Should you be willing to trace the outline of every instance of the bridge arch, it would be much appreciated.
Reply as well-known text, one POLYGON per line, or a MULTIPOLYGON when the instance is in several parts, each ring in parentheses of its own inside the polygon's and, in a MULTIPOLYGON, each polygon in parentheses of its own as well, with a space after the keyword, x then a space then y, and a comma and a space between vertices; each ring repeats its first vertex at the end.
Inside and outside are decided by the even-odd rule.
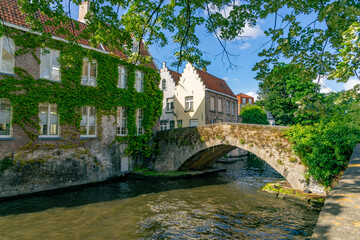
POLYGON ((308 190, 314 193, 325 194, 324 189, 313 178, 307 179, 305 177, 306 167, 302 164, 300 159, 292 152, 292 145, 284 136, 283 131, 285 127, 232 123, 222 123, 196 127, 176 129, 158 132, 157 136, 160 153, 157 157, 154 163, 154 169, 158 171, 190 170, 199 170, 210 167, 217 159, 236 148, 240 148, 248 151, 254 154, 266 162, 271 166, 285 178, 293 188, 301 190, 308 190))

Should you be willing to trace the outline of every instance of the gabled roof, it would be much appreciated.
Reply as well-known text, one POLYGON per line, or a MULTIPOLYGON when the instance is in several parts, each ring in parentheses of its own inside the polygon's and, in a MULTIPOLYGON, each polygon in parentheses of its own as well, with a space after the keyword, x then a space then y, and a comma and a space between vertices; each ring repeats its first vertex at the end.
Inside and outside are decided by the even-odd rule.
MULTIPOLYGON (((20 27, 29 29, 30 27, 25 21, 25 15, 21 12, 18 4, 18 0, 0 0, 0 16, 4 22, 8 23, 13 24, 20 27)), ((71 20, 79 23, 79 30, 75 30, 69 26, 62 26, 68 28, 73 35, 78 36, 81 32, 85 30, 86 24, 75 20, 71 20)), ((118 50, 111 51, 107 46, 104 46, 104 49, 100 46, 97 46, 96 49, 100 50, 104 50, 114 54, 124 59, 129 58, 125 54, 118 50)), ((50 20, 46 15, 39 13, 38 12, 37 17, 43 22, 50 20)), ((87 39, 80 39, 78 43, 90 47, 92 47, 87 39)), ((143 48, 143 43, 141 43, 141 49, 140 53, 144 56, 150 56, 149 52, 143 48)), ((46 26, 45 31, 53 34, 54 36, 55 31, 55 27, 46 26)), ((157 69, 157 67, 152 60, 150 67, 157 69)), ((64 38, 61 36, 55 36, 57 37, 64 38)))
POLYGON ((230 88, 225 81, 225 80, 219 78, 206 72, 199 69, 195 68, 198 74, 203 82, 205 86, 205 87, 209 89, 235 98, 236 97, 230 88))
POLYGON ((180 81, 181 74, 175 71, 168 69, 168 70, 172 77, 176 85, 177 83, 178 85, 179 79, 180 81))

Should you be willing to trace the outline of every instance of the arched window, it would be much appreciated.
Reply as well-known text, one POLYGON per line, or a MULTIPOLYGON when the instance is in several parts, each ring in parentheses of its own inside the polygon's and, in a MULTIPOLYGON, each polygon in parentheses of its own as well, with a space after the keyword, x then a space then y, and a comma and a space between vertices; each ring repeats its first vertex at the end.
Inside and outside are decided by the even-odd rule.
POLYGON ((162 81, 162 90, 166 90, 166 81, 164 78, 162 81))

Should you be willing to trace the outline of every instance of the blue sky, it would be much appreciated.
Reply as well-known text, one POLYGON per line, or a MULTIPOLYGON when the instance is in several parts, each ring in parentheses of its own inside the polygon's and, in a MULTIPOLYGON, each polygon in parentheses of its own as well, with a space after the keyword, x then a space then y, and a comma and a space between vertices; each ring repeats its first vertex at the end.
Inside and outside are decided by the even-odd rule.
MULTIPOLYGON (((238 67, 230 69, 229 64, 225 57, 221 56, 222 49, 218 41, 213 34, 207 33, 203 27, 199 27, 196 31, 201 42, 199 46, 204 53, 204 58, 212 63, 207 67, 207 72, 225 80, 228 84, 235 94, 241 93, 245 93, 256 97, 258 89, 258 81, 254 79, 256 72, 251 71, 254 65, 262 59, 257 54, 262 50, 261 46, 270 40, 265 36, 264 31, 273 25, 275 18, 271 16, 266 19, 259 21, 254 28, 246 27, 242 36, 233 41, 226 43, 228 51, 237 56, 230 60, 238 67)), ((168 67, 176 59, 172 56, 179 46, 171 43, 169 38, 170 44, 164 47, 149 46, 149 49, 160 69, 163 62, 167 62, 168 67)), ((347 90, 360 81, 353 79, 349 80, 346 84, 336 82, 323 79, 321 80, 322 88, 322 92, 347 90)), ((78 14, 78 7, 73 5, 72 7, 72 17, 77 20, 78 14)), ((228 8, 221 13, 226 15, 229 10, 228 8)), ((178 69, 171 68, 176 71, 178 69)), ((181 68, 178 72, 182 72, 181 68)))

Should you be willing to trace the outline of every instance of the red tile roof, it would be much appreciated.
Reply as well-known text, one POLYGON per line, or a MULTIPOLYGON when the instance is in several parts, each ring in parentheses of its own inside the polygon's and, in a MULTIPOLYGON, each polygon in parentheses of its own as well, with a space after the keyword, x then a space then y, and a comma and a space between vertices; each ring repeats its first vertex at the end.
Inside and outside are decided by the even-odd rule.
POLYGON ((172 70, 168 69, 172 77, 176 84, 179 82, 181 75, 181 74, 172 70))
POLYGON ((211 90, 225 94, 235 98, 236 97, 230 88, 224 80, 217 77, 199 69, 196 69, 197 72, 203 82, 206 87, 207 88, 211 90))
MULTIPOLYGON (((20 10, 17 0, 0 0, 0 16, 4 22, 10 23, 18 26, 26 28, 31 28, 25 21, 25 16, 20 10)), ((79 30, 75 30, 70 26, 62 26, 67 28, 77 37, 81 32, 85 30, 87 25, 79 21, 79 30)), ((107 46, 104 46, 105 50, 114 54, 124 59, 129 58, 125 54, 118 50, 111 51, 107 46)), ((46 15, 39 13, 38 12, 37 17, 43 22, 50 20, 46 15)), ((56 29, 54 27, 46 26, 44 31, 54 34, 56 29)), ((144 56, 150 56, 149 52, 143 48, 143 43, 141 43, 141 49, 140 53, 144 56)), ((78 43, 91 47, 89 41, 85 39, 80 39, 78 43)), ((157 69, 153 60, 150 67, 157 69)), ((96 49, 103 50, 99 45, 96 49)), ((62 37, 61 35, 57 37, 62 37)), ((73 20, 74 22, 77 20, 73 20)))

